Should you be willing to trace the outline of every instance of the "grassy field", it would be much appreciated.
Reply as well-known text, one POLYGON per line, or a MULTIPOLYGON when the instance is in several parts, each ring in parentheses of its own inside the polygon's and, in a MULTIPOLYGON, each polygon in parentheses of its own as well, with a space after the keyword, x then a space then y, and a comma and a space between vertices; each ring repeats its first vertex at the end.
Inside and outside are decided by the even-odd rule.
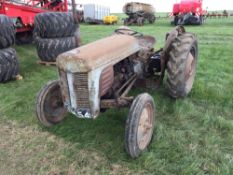
MULTIPOLYGON (((21 75, 25 78, 21 81, 15 81, 0 85, 0 175, 15 175, 48 174, 52 175, 95 174, 150 174, 167 175, 171 174, 184 175, 198 174, 219 175, 233 175, 233 169, 233 60, 232 56, 233 50, 233 18, 219 20, 209 20, 204 26, 194 26, 186 27, 187 31, 196 33, 199 41, 199 61, 196 79, 192 92, 187 98, 175 101, 168 97, 164 85, 156 91, 148 91, 153 95, 156 105, 156 127, 154 136, 148 151, 136 160, 131 159, 124 151, 124 128, 128 110, 124 109, 109 110, 94 121, 77 119, 69 113, 64 122, 50 129, 41 126, 35 116, 35 98, 38 91, 47 81, 57 79, 57 72, 55 67, 45 67, 36 64, 37 56, 34 45, 19 46, 15 47, 19 55, 21 64, 21 75)), ((146 25, 142 27, 131 27, 146 34, 156 36, 157 40, 156 50, 164 45, 164 35, 173 27, 169 25, 169 20, 158 20, 154 25, 146 25)), ((107 26, 81 25, 82 43, 88 43, 109 35, 119 26, 107 26)), ((132 93, 144 92, 143 88, 133 91, 132 93)))

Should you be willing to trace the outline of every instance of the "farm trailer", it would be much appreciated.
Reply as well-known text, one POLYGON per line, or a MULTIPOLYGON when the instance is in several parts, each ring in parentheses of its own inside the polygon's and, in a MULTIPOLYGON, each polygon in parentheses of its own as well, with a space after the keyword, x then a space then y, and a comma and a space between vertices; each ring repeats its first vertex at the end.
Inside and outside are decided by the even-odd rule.
POLYGON ((171 15, 172 15, 174 19, 173 20, 171 23, 175 25, 200 25, 204 23, 204 19, 206 11, 204 10, 203 10, 202 6, 203 0, 181 0, 181 2, 179 3, 175 3, 173 6, 173 11, 171 15))
POLYGON ((110 7, 94 4, 85 4, 84 7, 84 20, 86 23, 93 24, 102 24, 104 23, 104 19, 105 17, 110 15, 110 7))
POLYGON ((123 12, 128 15, 128 18, 124 19, 124 25, 129 25, 136 24, 140 26, 144 25, 144 24, 146 20, 151 24, 155 22, 156 18, 154 14, 155 12, 155 10, 153 6, 149 4, 134 2, 130 2, 132 3, 126 3, 123 8, 123 12))

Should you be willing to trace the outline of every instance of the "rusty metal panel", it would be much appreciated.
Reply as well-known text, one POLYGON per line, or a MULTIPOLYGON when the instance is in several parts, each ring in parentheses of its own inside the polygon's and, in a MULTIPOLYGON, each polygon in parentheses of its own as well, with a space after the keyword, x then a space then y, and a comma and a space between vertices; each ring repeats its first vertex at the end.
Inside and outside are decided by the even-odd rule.
POLYGON ((102 71, 100 79, 100 95, 101 97, 105 95, 109 90, 112 86, 114 81, 114 73, 113 66, 111 66, 106 68, 102 71))
POLYGON ((135 37, 127 35, 112 35, 112 36, 102 39, 86 45, 80 47, 64 53, 58 56, 57 61, 58 67, 66 71, 73 72, 73 73, 78 72, 88 72, 95 69, 102 67, 107 67, 113 65, 140 50, 140 47, 138 41, 135 37))

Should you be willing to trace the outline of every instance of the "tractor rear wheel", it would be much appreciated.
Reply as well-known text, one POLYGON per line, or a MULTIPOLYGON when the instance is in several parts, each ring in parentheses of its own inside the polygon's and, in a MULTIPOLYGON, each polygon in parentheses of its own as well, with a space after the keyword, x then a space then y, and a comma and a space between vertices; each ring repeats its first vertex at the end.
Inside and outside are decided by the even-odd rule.
POLYGON ((175 39, 171 44, 171 48, 169 52, 169 57, 167 65, 167 85, 168 91, 171 97, 176 98, 181 98, 187 96, 190 91, 191 91, 194 81, 196 73, 196 69, 198 56, 198 45, 197 40, 195 35, 191 33, 185 33, 178 36, 175 39))
POLYGON ((0 49, 4 49, 9 47, 13 45, 14 45, 15 41, 15 31, 13 23, 8 17, 4 15, 0 15, 0 49))
POLYGON ((57 56, 60 55, 60 54, 78 47, 77 42, 78 44, 77 37, 70 37, 58 38, 48 39, 44 38, 44 39, 37 37, 35 41, 36 43, 37 51, 39 58, 43 61, 49 62, 53 62, 56 61, 57 56))
POLYGON ((61 90, 59 81, 57 80, 48 82, 46 86, 41 89, 37 97, 36 110, 37 117, 41 123, 45 126, 50 127, 62 121, 65 117, 67 111, 64 105, 62 98, 61 90))
POLYGON ((69 37, 74 36, 75 33, 78 27, 74 20, 72 13, 56 12, 48 12, 44 13, 40 13, 36 15, 35 20, 34 36, 36 37, 38 36, 42 38, 50 38, 69 37))
POLYGON ((133 158, 135 158, 139 156, 141 152, 145 150, 147 148, 151 141, 153 133, 154 127, 155 110, 155 106, 153 98, 148 94, 147 93, 143 93, 143 94, 138 95, 133 102, 130 108, 130 109, 126 123, 125 132, 125 145, 127 153, 133 158))
POLYGON ((0 51, 0 82, 4 83, 16 77, 19 73, 19 63, 18 58, 16 52, 13 48, 9 48, 1 50, 0 51))

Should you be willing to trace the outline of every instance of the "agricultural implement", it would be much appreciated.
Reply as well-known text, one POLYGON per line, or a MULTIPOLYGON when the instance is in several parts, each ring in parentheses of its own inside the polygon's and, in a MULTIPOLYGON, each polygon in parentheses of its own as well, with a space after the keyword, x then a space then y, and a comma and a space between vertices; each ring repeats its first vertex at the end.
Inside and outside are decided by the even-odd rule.
POLYGON ((110 36, 72 50, 59 55, 57 59, 57 63, 59 79, 54 81, 48 82, 40 91, 37 96, 36 109, 37 118, 45 126, 50 127, 62 121, 66 116, 67 111, 72 113, 79 118, 92 119, 96 119, 100 113, 112 108, 130 108, 125 127, 125 147, 128 154, 133 158, 138 157, 148 146, 151 141, 153 133, 155 120, 155 105, 153 97, 146 93, 142 93, 135 97, 128 95, 129 91, 136 87, 150 88, 154 89, 160 85, 164 79, 165 71, 167 72, 167 90, 171 97, 176 98, 182 98, 188 95, 192 88, 196 71, 198 52, 197 41, 195 35, 191 33, 187 33, 183 27, 179 26, 166 35, 166 43, 163 49, 154 52, 155 38, 132 30, 126 27, 122 27, 118 29, 110 36))
POLYGON ((27 43, 31 41, 32 39, 32 33, 34 26, 34 17, 39 13, 46 12, 50 11, 67 12, 68 10, 67 0, 62 1, 60 0, 0 0, 0 14, 3 14, 13 19, 14 25, 16 29, 16 38, 19 44, 20 43, 27 43))
POLYGON ((179 3, 175 3, 173 6, 173 10, 172 15, 174 19, 173 20, 171 23, 175 25, 202 25, 204 22, 206 12, 207 11, 203 10, 202 5, 203 0, 181 0, 181 2, 179 3))
POLYGON ((150 23, 154 23, 156 19, 155 14, 154 16, 155 11, 153 6, 149 4, 134 2, 130 2, 132 3, 126 3, 123 8, 123 12, 128 15, 128 18, 124 19, 124 25, 129 25, 136 24, 140 26, 144 25, 144 24, 146 20, 150 23))

